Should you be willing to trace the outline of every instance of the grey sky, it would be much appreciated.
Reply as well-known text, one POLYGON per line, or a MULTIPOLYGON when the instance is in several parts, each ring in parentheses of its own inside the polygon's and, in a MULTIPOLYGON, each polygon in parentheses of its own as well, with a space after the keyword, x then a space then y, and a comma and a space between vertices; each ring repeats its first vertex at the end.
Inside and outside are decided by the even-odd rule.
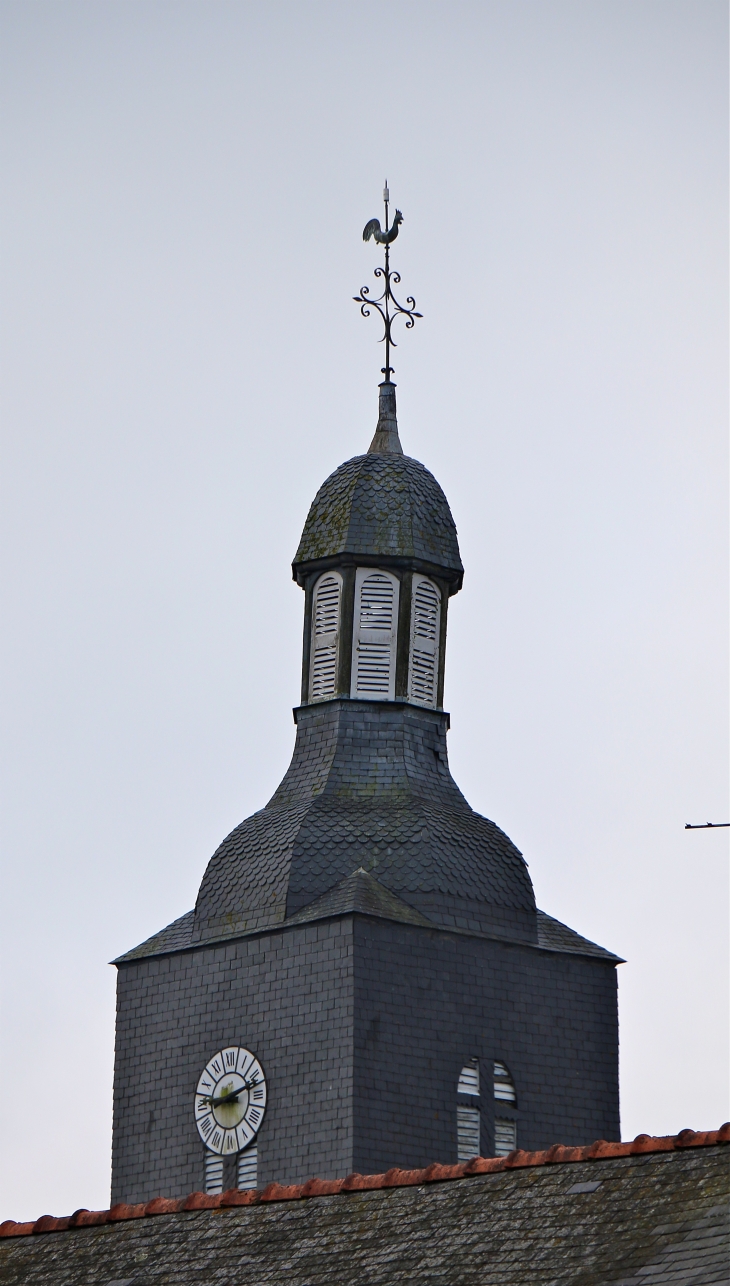
POLYGON ((727 14, 716 0, 505 0, 439 3, 64 2, 0 3, 2 100, 4 665, 2 1053, 0 1219, 106 1205, 108 1197, 115 974, 105 963, 191 907, 207 858, 233 825, 265 803, 288 766, 299 680, 302 597, 288 570, 311 498, 329 471, 367 446, 374 426, 382 349, 351 299, 379 260, 359 234, 379 204, 384 175, 405 218, 394 261, 425 317, 395 351, 402 442, 444 485, 460 534, 466 585, 451 605, 447 681, 452 771, 471 804, 501 825, 527 856, 540 907, 629 960, 620 970, 623 1136, 719 1126, 727 1117, 727 832, 684 832, 685 821, 727 820, 727 507, 726 428, 727 14))

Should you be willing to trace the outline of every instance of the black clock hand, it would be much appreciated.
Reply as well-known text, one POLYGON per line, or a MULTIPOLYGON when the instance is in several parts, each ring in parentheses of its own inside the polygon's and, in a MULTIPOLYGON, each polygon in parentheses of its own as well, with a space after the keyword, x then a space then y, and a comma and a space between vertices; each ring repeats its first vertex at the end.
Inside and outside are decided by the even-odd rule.
POLYGON ((254 1079, 245 1083, 236 1090, 223 1095, 218 1098, 207 1096, 203 1097, 203 1101, 207 1103, 212 1107, 216 1107, 228 1103, 235 1102, 244 1090, 249 1090, 259 1082, 254 1079))
POLYGON ((225 1094, 218 1098, 209 1096, 204 1099, 211 1107, 216 1107, 224 1104, 236 1102, 239 1096, 247 1086, 241 1086, 238 1090, 225 1094))

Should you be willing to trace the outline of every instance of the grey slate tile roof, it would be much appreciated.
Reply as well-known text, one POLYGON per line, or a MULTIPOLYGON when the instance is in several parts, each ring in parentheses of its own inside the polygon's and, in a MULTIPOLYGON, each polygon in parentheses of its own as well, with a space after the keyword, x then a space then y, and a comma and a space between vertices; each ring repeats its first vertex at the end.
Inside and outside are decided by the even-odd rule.
MULTIPOLYGON (((162 1214, 130 1207, 119 1222, 55 1231, 30 1236, 33 1225, 24 1225, 19 1236, 0 1228, 0 1284, 9 1286, 141 1286, 243 1286, 411 1286, 415 1281, 430 1286, 717 1286, 728 1281, 728 1147, 718 1144, 546 1164, 549 1154, 515 1154, 514 1169, 507 1160, 498 1171, 435 1182, 429 1171, 379 1176, 378 1188, 302 1197, 302 1189, 283 1189, 258 1204, 162 1214)), ((448 1169, 463 1174, 465 1167, 432 1167, 445 1180, 448 1169)))
POLYGON ((297 710, 297 737, 290 768, 267 807, 237 826, 209 861, 198 895, 193 941, 205 941, 276 925, 329 890, 360 866, 372 872, 387 888, 437 922, 454 925, 461 907, 465 926, 478 930, 508 921, 515 936, 537 941, 534 896, 526 864, 518 849, 494 823, 471 810, 449 772, 446 742, 447 715, 403 703, 333 700, 297 710), (417 904, 419 896, 434 900, 427 910, 417 904))
POLYGON ((191 910, 134 948, 115 959, 112 963, 116 964, 146 957, 170 953, 184 948, 190 945, 195 911, 191 910))
POLYGON ((343 555, 358 555, 411 558, 457 576, 460 586, 463 569, 460 557, 456 529, 446 497, 435 478, 419 461, 407 456, 389 453, 357 456, 341 465, 323 484, 311 505, 293 565, 295 572, 304 565, 343 555))
MULTIPOLYGON (((284 921, 282 927, 314 922, 336 916, 350 914, 363 914, 432 929, 441 927, 391 892, 371 875, 360 868, 333 888, 284 921)), ((621 958, 583 937, 546 913, 537 910, 538 935, 537 946, 542 949, 601 958, 614 963, 622 963, 621 958)), ((120 964, 147 957, 171 953, 191 946, 195 912, 191 910, 135 948, 123 954, 111 963, 120 964)))
POLYGON ((287 919, 286 924, 297 924, 311 922, 333 916, 351 913, 360 913, 403 923, 415 924, 427 928, 436 928, 433 922, 392 893, 363 868, 359 868, 332 889, 287 919))
POLYGON ((598 957, 618 963, 624 963, 622 958, 592 942, 539 909, 537 913, 538 929, 538 942, 540 947, 561 952, 598 957))
POLYGON ((267 806, 234 829, 213 855, 200 885, 192 940, 207 941, 276 925, 362 866, 412 906, 420 896, 435 896, 433 909, 418 908, 436 922, 455 923, 454 914, 444 912, 448 900, 455 899, 469 909, 469 927, 482 928, 512 916, 513 930, 526 939, 536 940, 535 897, 524 857, 501 829, 469 807, 449 771, 446 747, 447 715, 398 702, 330 701, 297 710, 297 741, 287 774, 267 806))

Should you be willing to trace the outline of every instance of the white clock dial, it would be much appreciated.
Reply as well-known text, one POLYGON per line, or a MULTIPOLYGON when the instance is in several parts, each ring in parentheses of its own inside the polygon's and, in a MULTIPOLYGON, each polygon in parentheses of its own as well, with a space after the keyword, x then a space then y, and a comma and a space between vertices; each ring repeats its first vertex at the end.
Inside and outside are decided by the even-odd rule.
POLYGON ((267 1090, 263 1068, 252 1052, 242 1047, 232 1046, 219 1051, 208 1062, 199 1080, 195 1095, 195 1120, 200 1135, 207 1148, 220 1155, 230 1155, 248 1147, 261 1126, 266 1108, 267 1090))

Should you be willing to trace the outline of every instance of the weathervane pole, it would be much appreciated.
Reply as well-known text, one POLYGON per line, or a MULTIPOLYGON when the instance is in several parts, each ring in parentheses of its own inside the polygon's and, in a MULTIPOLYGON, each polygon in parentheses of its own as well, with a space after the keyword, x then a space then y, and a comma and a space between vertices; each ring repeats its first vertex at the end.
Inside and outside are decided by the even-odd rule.
MULTIPOLYGON (((389 308, 390 288, 389 243, 385 241, 385 280, 386 284, 385 297, 386 324, 385 329, 385 367, 381 370, 385 377, 385 381, 389 383, 392 370, 390 363, 390 325, 389 308)), ((389 215, 388 211, 389 199, 388 181, 386 177, 383 193, 385 216, 385 233, 389 232, 389 215)))
POLYGON ((406 318, 405 324, 407 329, 414 327, 415 319, 423 316, 416 309, 416 300, 408 296, 405 307, 397 301, 392 290, 392 284, 398 284, 401 279, 399 273, 390 271, 389 256, 390 245, 397 237, 403 218, 401 211, 397 209, 392 227, 389 226, 389 190, 386 178, 383 194, 385 213, 385 228, 381 228, 380 220, 373 218, 367 223, 363 232, 363 240, 367 241, 372 237, 375 242, 384 246, 385 260, 384 267, 375 268, 374 274, 376 278, 382 278, 384 287, 382 294, 377 298, 370 298, 369 287, 363 286, 358 296, 353 297, 360 305, 362 316, 369 317, 371 308, 377 309, 383 322, 384 330, 380 341, 385 343, 385 366, 380 370, 389 384, 394 370, 390 362, 390 348, 396 346, 396 342, 392 337, 392 323, 399 314, 406 318))

